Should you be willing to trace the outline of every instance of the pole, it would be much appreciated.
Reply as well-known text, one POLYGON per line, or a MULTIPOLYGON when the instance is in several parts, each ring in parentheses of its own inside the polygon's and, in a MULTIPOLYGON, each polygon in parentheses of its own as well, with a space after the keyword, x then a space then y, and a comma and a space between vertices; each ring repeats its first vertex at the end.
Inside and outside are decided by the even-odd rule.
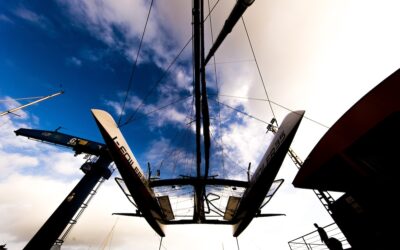
POLYGON ((49 99, 62 94, 64 93, 64 91, 60 91, 60 92, 55 93, 44 97, 40 99, 29 103, 18 107, 16 108, 11 109, 7 111, 0 113, 0 116, 3 116, 13 112, 24 108, 32 105, 45 100, 48 99, 49 99))
MULTIPOLYGON (((197 179, 201 179, 201 138, 200 140, 201 132, 201 92, 200 88, 201 84, 201 77, 200 73, 201 63, 201 29, 200 0, 193 0, 193 35, 194 65, 195 104, 196 116, 196 161, 197 179)), ((205 217, 204 214, 204 202, 203 204, 204 190, 203 185, 196 184, 194 188, 195 189, 194 206, 194 221, 199 222, 203 221, 205 217)))

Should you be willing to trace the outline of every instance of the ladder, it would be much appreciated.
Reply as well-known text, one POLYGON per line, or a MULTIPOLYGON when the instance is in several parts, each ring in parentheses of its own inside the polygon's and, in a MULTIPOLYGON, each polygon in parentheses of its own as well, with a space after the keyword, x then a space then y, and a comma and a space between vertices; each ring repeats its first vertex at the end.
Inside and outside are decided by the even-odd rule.
MULTIPOLYGON (((331 216, 332 214, 332 210, 331 212, 330 206, 335 200, 330 194, 328 191, 316 190, 315 188, 313 191, 324 207, 331 216)), ((293 149, 289 148, 288 153, 289 156, 297 168, 299 169, 302 167, 303 163, 299 156, 295 153, 293 149)), ((273 118, 270 123, 267 127, 267 132, 270 131, 275 134, 276 133, 278 128, 276 119, 274 118, 273 118)))
MULTIPOLYGON (((73 227, 77 222, 80 217, 88 206, 90 202, 96 194, 98 190, 101 185, 106 179, 103 177, 101 177, 89 194, 85 201, 84 201, 75 215, 69 222, 69 224, 62 234, 60 238, 55 241, 53 249, 60 249, 61 245, 62 245, 69 234, 73 227)), ((88 162, 92 161, 89 158, 87 162, 88 162)))

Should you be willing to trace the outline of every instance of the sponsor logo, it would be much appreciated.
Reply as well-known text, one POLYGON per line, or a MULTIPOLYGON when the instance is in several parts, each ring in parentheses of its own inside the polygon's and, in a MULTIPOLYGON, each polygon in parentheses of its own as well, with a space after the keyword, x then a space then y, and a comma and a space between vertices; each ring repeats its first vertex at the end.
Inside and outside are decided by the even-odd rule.
POLYGON ((286 135, 283 130, 279 135, 275 135, 277 136, 277 138, 272 146, 272 147, 268 155, 264 158, 266 160, 263 160, 262 166, 259 167, 253 177, 252 180, 257 180, 263 171, 268 165, 277 151, 284 141, 286 137, 286 135))
POLYGON ((267 156, 267 160, 266 160, 264 165, 268 165, 272 158, 283 142, 286 136, 283 130, 282 132, 277 139, 274 144, 272 149, 271 150, 270 154, 267 156))
POLYGON ((134 171, 136 174, 142 181, 145 185, 147 182, 147 181, 145 177, 137 163, 135 162, 133 158, 129 153, 125 147, 118 142, 117 137, 114 137, 113 139, 118 148, 119 148, 120 152, 125 158, 129 164, 134 170, 134 171))

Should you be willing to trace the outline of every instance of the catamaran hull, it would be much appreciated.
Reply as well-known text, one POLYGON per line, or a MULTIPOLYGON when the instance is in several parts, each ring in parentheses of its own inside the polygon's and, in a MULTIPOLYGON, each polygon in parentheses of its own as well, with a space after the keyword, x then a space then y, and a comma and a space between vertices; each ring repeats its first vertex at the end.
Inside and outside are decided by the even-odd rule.
POLYGON ((135 202, 139 211, 149 224, 161 237, 165 236, 162 223, 163 215, 160 207, 156 199, 153 191, 148 187, 146 178, 123 136, 111 115, 104 111, 100 110, 92 109, 92 113, 94 117, 105 142, 119 172, 135 202))
POLYGON ((304 111, 295 111, 297 112, 292 112, 286 116, 274 137, 274 138, 259 164, 259 165, 250 182, 249 186, 246 190, 238 206, 237 211, 231 221, 238 221, 233 227, 233 236, 238 237, 246 228, 250 223, 254 217, 256 217, 262 204, 276 177, 298 128, 304 114, 304 111))

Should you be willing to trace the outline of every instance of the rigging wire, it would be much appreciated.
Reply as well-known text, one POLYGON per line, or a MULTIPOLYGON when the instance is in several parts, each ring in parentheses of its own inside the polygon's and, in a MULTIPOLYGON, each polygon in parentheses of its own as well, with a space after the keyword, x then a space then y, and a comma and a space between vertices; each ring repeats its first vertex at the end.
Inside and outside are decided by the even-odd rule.
POLYGON ((128 87, 126 93, 121 111, 119 117, 118 122, 118 126, 120 125, 121 119, 124 111, 131 87, 132 87, 133 79, 137 66, 138 60, 142 45, 144 37, 147 27, 148 22, 152 8, 154 0, 151 0, 151 1, 145 24, 144 28, 140 41, 134 64, 132 68, 132 69, 128 83, 128 87))
POLYGON ((260 68, 256 57, 255 54, 251 41, 243 16, 241 17, 242 21, 245 31, 246 35, 248 39, 249 43, 257 69, 263 86, 264 90, 268 100, 269 105, 270 108, 273 115, 273 118, 276 118, 271 102, 269 100, 270 100, 266 87, 264 80, 262 76, 260 68))
POLYGON ((254 62, 254 59, 245 59, 241 60, 237 60, 225 61, 217 62, 209 63, 206 65, 211 65, 218 64, 216 65, 230 64, 245 63, 250 63, 254 62))
MULTIPOLYGON (((210 30, 212 45, 214 42, 214 36, 213 32, 212 23, 211 13, 212 11, 215 7, 218 4, 219 0, 217 2, 214 6, 212 10, 210 10, 210 0, 208 0, 208 7, 209 13, 207 17, 209 16, 210 30)), ((214 53, 213 57, 214 69, 215 80, 217 91, 217 102, 220 88, 219 90, 219 85, 217 72, 216 61, 216 57, 214 53)), ((217 106, 218 112, 218 127, 220 131, 221 129, 221 114, 220 116, 221 110, 219 102, 217 106)), ((224 172, 225 170, 224 159, 222 156, 222 168, 224 172)), ((222 136, 220 136, 220 139, 222 143, 222 136)), ((222 154, 224 150, 222 146, 222 154)))
POLYGON ((141 117, 135 119, 134 117, 131 121, 131 122, 136 121, 151 114, 158 112, 168 107, 183 101, 189 98, 190 97, 192 97, 192 95, 188 95, 173 101, 160 107, 143 114, 142 115, 141 117))
MULTIPOLYGON (((188 40, 184 46, 178 54, 172 61, 167 68, 163 73, 163 74, 160 78, 151 88, 148 92, 145 97, 138 106, 133 113, 127 120, 126 122, 119 126, 120 128, 126 125, 131 122, 134 117, 138 111, 144 104, 144 103, 151 94, 155 89, 161 82, 165 77, 169 71, 171 67, 175 64, 176 61, 180 56, 189 44, 190 43, 192 42, 193 36, 191 36, 188 40)), ((219 2, 219 0, 218 0, 213 7, 210 12, 205 18, 204 21, 208 19, 210 15, 219 2)))
MULTIPOLYGON (((223 157, 227 157, 225 158, 230 161, 234 164, 238 166, 240 168, 245 171, 247 171, 247 167, 244 167, 242 166, 237 162, 230 157, 229 156, 229 155, 224 152, 222 152, 223 157)), ((221 147, 222 149, 223 145, 222 145, 213 137, 212 140, 213 138, 216 145, 221 147)), ((232 167, 231 169, 233 169, 232 167)))
POLYGON ((222 176, 224 176, 225 178, 226 174, 227 170, 226 171, 224 158, 225 156, 225 152, 223 146, 222 135, 220 138, 221 143, 218 145, 217 140, 214 135, 213 137, 213 133, 210 133, 211 137, 211 138, 216 145, 217 146, 219 146, 221 151, 221 155, 222 169, 222 176))
MULTIPOLYGON (((184 149, 188 149, 193 148, 194 151, 196 147, 192 147, 193 145, 190 137, 191 133, 191 121, 193 121, 194 117, 194 110, 192 109, 187 110, 189 111, 187 116, 189 120, 189 121, 184 132, 185 133, 182 144, 184 149)), ((195 166, 195 158, 193 157, 195 154, 190 155, 190 150, 185 150, 184 152, 184 156, 181 157, 183 158, 182 163, 186 161, 185 167, 186 173, 187 171, 189 175, 191 174, 191 170, 193 170, 194 169, 189 166, 195 166), (192 162, 190 162, 190 159, 192 159, 192 162)), ((192 106, 193 108, 193 104, 194 100, 192 100, 192 106)))
MULTIPOLYGON (((151 88, 148 92, 145 97, 138 106, 133 113, 127 120, 124 124, 120 124, 120 118, 118 123, 120 128, 130 123, 135 116, 138 111, 144 104, 144 103, 151 94, 155 89, 161 82, 165 77, 171 68, 175 63, 176 61, 180 56, 189 44, 191 41, 192 43, 193 36, 191 36, 178 54, 172 61, 167 68, 163 73, 163 74, 160 78, 151 88)), ((219 2, 219 0, 218 0, 213 7, 210 12, 208 16, 205 17, 204 21, 208 19, 210 15, 219 2)), ((125 106, 127 95, 125 98, 124 105, 125 106)), ((130 90, 130 86, 127 92, 127 94, 130 90)), ((124 109, 123 109, 120 116, 121 116, 124 109)), ((154 0, 152 0, 152 4, 154 0)))
POLYGON ((192 38, 190 38, 178 54, 172 61, 167 68, 163 73, 161 77, 155 83, 147 93, 143 100, 141 102, 137 107, 133 113, 127 120, 126 122, 119 126, 120 128, 130 123, 137 113, 140 108, 144 105, 144 103, 147 99, 152 93, 155 89, 161 82, 167 74, 176 61, 180 56, 192 40, 192 38))
MULTIPOLYGON (((295 112, 295 111, 286 107, 271 100, 260 98, 244 97, 229 95, 220 94, 219 96, 223 97, 227 97, 240 99, 253 100, 259 101, 270 102, 273 104, 278 106, 286 110, 291 112, 295 112)), ((306 116, 303 116, 304 118, 321 126, 327 129, 331 128, 330 127, 322 123, 310 118, 306 116)))
MULTIPOLYGON (((188 156, 185 153, 180 150, 176 149, 174 153, 170 155, 175 159, 170 160, 172 161, 170 162, 173 163, 173 171, 175 174, 178 164, 184 162, 185 156, 188 156)), ((186 130, 182 137, 182 144, 186 142, 186 139, 188 135, 188 130, 186 130)), ((187 147, 182 147, 185 148, 187 147)))
POLYGON ((206 21, 210 16, 210 23, 211 21, 211 13, 212 13, 219 2, 220 0, 217 1, 211 9, 210 11, 210 4, 209 0, 208 1, 208 5, 209 11, 208 15, 204 18, 203 22, 206 21))
POLYGON ((162 245, 163 237, 160 237, 160 239, 159 250, 160 250, 162 245))
POLYGON ((115 220, 114 224, 111 229, 109 233, 108 233, 106 237, 103 241, 100 247, 101 247, 102 250, 106 249, 106 248, 109 243, 111 248, 111 243, 115 228, 118 222, 119 218, 119 215, 115 220))
MULTIPOLYGON (((194 167, 189 167, 191 166, 195 166, 195 157, 191 157, 191 161, 190 163, 190 158, 188 157, 189 153, 189 151, 186 151, 186 156, 187 154, 186 160, 187 158, 187 164, 189 171, 189 175, 192 175, 192 171, 196 168, 194 167)), ((189 116, 190 120, 188 121, 193 121, 194 119, 194 112, 195 112, 194 108, 194 104, 195 100, 193 95, 192 100, 190 112, 190 114, 189 116)), ((195 147, 192 147, 192 155, 194 156, 196 153, 196 151, 195 147)), ((191 123, 192 122, 188 123, 188 130, 190 129, 191 123)), ((194 75, 193 77, 192 79, 194 79, 194 75)), ((194 74, 194 70, 193 73, 194 74)))
POLYGON ((274 125, 269 122, 267 122, 259 118, 255 117, 254 116, 247 113, 231 106, 222 102, 212 99, 210 100, 212 100, 216 102, 217 102, 222 105, 246 116, 261 122, 266 124, 269 125, 274 125))
MULTIPOLYGON (((176 138, 178 138, 179 133, 184 134, 176 141, 179 141, 175 144, 180 145, 185 145, 190 129, 190 123, 188 123, 185 130, 182 132, 178 130, 177 131, 173 137, 172 141, 175 141, 176 138)), ((180 153, 177 148, 173 148, 169 151, 165 150, 164 154, 167 155, 161 162, 158 169, 161 170, 161 169, 164 165, 164 161, 168 159, 168 157, 173 157, 177 155, 176 152, 180 153)), ((190 113, 187 116, 190 120, 192 115, 193 110, 191 109, 190 109, 186 112, 190 113)), ((174 168, 175 168, 178 161, 177 157, 176 157, 174 162, 175 162, 174 168)), ((186 99, 192 96, 188 96, 184 98, 186 99)), ((176 169, 173 169, 173 173, 175 170, 176 169)), ((182 148, 186 148, 185 146, 182 148)), ((168 161, 171 162, 173 161, 168 161)))
POLYGON ((35 99, 39 99, 44 97, 46 96, 33 96, 35 97, 30 97, 18 98, 6 99, 0 100, 0 102, 8 102, 15 101, 26 100, 35 99))
MULTIPOLYGON (((181 152, 177 146, 178 146, 183 143, 186 142, 186 138, 188 135, 188 130, 185 130, 177 143, 177 145, 176 147, 172 148, 166 159, 170 159, 169 161, 172 165, 172 173, 176 174, 176 168, 178 164, 179 160, 180 160, 184 157, 180 156, 182 155, 182 150, 181 152)), ((179 132, 181 131, 177 131, 177 135, 179 132)), ((165 159, 164 159, 162 163, 163 163, 165 159)), ((184 146, 183 148, 185 148, 184 146)), ((160 167, 161 169, 161 166, 160 167)))

